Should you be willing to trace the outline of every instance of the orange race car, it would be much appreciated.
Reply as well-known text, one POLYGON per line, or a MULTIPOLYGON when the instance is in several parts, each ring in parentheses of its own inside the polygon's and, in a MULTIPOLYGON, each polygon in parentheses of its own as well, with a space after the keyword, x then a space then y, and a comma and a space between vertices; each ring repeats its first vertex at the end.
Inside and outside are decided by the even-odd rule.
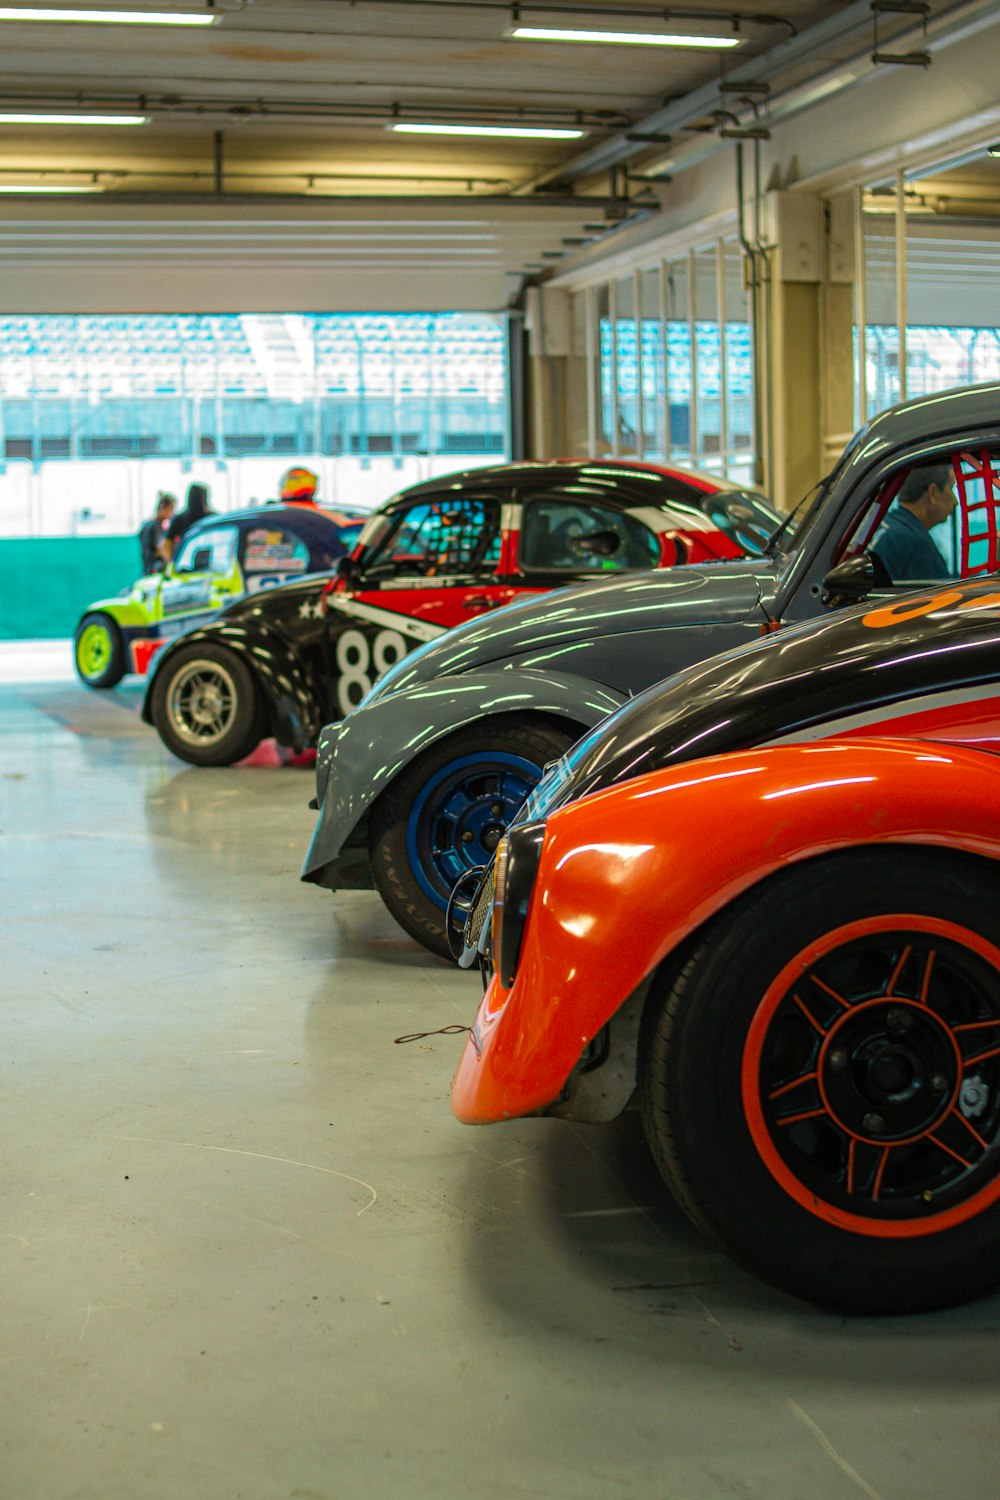
POLYGON ((454 1112, 468 1124, 546 1113, 590 1122, 612 1119, 637 1095, 646 1136, 666 1182, 690 1216, 757 1274, 794 1293, 842 1311, 894 1312, 950 1305, 1000 1281, 1000 588, 987 578, 881 608, 862 607, 719 658, 637 698, 555 767, 501 844, 488 887, 473 907, 468 938, 495 968, 451 1088, 454 1112), (492 899, 492 946, 476 937, 492 899))

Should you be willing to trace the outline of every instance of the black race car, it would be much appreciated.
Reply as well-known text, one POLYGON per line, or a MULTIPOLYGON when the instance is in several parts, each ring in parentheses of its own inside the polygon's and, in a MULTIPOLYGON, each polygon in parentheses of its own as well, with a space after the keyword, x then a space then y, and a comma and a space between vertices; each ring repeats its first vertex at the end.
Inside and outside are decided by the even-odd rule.
POLYGON ((507 465, 446 476, 410 488, 376 511, 335 579, 304 578, 261 597, 248 597, 161 651, 151 674, 143 711, 173 753, 195 764, 227 764, 245 757, 267 734, 299 749, 313 745, 323 724, 346 714, 361 701, 378 677, 415 647, 515 599, 579 581, 613 580, 627 574, 692 562, 738 560, 759 551, 780 519, 764 499, 716 477, 628 461, 560 462, 507 465))

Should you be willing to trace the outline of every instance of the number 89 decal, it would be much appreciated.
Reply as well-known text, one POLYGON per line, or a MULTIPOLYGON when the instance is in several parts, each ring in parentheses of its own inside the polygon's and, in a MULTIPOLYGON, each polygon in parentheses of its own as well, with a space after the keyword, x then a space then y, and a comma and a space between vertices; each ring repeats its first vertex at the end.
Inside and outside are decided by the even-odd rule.
POLYGON ((403 636, 399 632, 389 629, 380 629, 370 637, 358 629, 353 628, 345 631, 338 639, 336 650, 336 662, 339 674, 337 697, 341 713, 345 715, 360 702, 379 676, 408 653, 409 647, 403 636))

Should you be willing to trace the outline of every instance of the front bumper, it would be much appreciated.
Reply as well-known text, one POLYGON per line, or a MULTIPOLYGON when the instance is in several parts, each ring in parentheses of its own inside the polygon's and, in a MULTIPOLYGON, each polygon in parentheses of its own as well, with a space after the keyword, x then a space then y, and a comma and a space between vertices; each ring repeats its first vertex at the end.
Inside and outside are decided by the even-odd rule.
POLYGON ((366 782, 370 785, 370 776, 366 776, 359 758, 339 754, 341 734, 347 724, 340 722, 328 725, 322 731, 317 751, 317 795, 319 815, 301 873, 302 880, 336 889, 367 889, 373 885, 366 838, 350 848, 352 834, 358 839, 365 830, 366 800, 364 795, 366 782))
POLYGON ((533 1115, 549 1115, 581 1122, 604 1123, 619 1115, 632 1098, 636 1086, 639 1030, 650 981, 646 979, 593 1038, 579 1031, 579 1059, 564 1078, 553 1072, 543 1016, 530 1018, 514 994, 518 980, 506 991, 494 976, 484 996, 451 1085, 452 1112, 464 1124, 484 1124, 533 1115))

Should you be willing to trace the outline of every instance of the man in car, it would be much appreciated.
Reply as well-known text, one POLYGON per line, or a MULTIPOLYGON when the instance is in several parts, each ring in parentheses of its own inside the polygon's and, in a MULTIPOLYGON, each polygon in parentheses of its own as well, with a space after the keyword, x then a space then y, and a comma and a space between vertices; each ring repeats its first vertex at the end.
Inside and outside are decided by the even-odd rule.
POLYGON ((872 549, 886 568, 893 582, 922 581, 955 577, 929 533, 951 515, 957 503, 954 472, 951 463, 917 465, 912 468, 899 489, 895 505, 883 522, 872 541, 872 549))
POLYGON ((282 477, 279 492, 280 503, 287 505, 310 506, 316 508, 316 495, 319 484, 319 478, 315 473, 303 467, 291 467, 282 477))

